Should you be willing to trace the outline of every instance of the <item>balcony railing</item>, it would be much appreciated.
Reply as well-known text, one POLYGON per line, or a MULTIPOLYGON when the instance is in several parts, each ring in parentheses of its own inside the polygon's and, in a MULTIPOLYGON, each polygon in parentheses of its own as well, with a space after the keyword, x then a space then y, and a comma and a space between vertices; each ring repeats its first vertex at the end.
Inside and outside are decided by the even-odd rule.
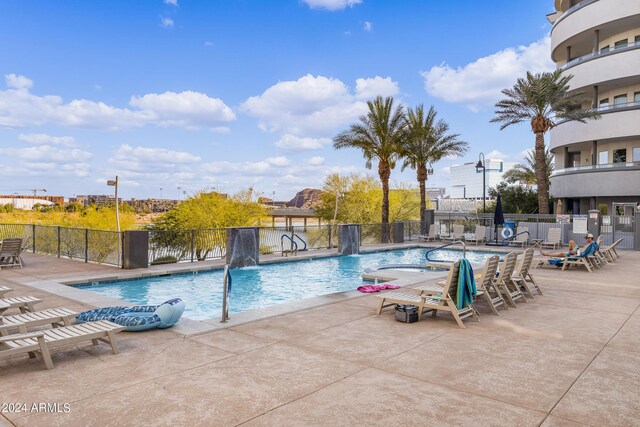
POLYGON ((615 46, 611 48, 602 49, 597 52, 593 52, 573 59, 560 67, 561 70, 565 70, 572 67, 591 60, 612 55, 640 48, 640 42, 635 41, 622 46, 615 46))
POLYGON ((568 173, 585 172, 597 172, 601 171, 622 170, 629 168, 640 169, 640 161, 636 161, 632 162, 623 162, 602 164, 594 165, 590 165, 566 168, 556 170, 552 172, 552 176, 563 175, 568 173))
POLYGON ((578 3, 565 11, 556 21, 554 24, 554 29, 557 24, 568 16, 579 10, 584 7, 599 1, 600 0, 583 0, 578 3))

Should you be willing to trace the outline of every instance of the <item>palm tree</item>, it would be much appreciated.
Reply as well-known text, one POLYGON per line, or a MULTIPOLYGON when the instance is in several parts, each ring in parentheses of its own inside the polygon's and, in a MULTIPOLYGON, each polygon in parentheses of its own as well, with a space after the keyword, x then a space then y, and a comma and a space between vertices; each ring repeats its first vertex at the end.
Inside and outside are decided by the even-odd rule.
POLYGON ((369 112, 359 118, 359 123, 350 125, 349 129, 338 134, 333 140, 335 149, 356 148, 362 150, 366 163, 366 168, 371 168, 373 159, 378 159, 378 172, 382 185, 383 194, 382 207, 382 242, 388 242, 389 202, 389 181, 391 170, 395 167, 400 145, 406 137, 406 127, 404 119, 404 108, 401 104, 394 108, 394 97, 383 98, 379 96, 372 101, 367 101, 369 112))
POLYGON ((529 120, 535 137, 535 164, 536 180, 538 188, 538 197, 539 213, 544 214, 549 214, 549 182, 545 169, 544 134, 561 121, 576 121, 584 123, 591 118, 595 119, 599 118, 598 113, 590 109, 581 109, 581 105, 589 100, 582 97, 582 93, 569 93, 569 82, 573 76, 563 76, 561 70, 537 74, 527 73, 526 78, 519 78, 513 88, 505 89, 501 92, 508 97, 496 103, 496 115, 490 122, 501 122, 501 130, 511 125, 529 120))
MULTIPOLYGON (((416 107, 415 111, 409 108, 406 117, 408 137, 403 141, 401 155, 404 160, 402 168, 410 167, 416 170, 420 193, 420 208, 421 224, 425 224, 426 194, 426 182, 428 178, 428 166, 447 156, 464 154, 468 148, 468 143, 458 140, 459 134, 447 134, 450 126, 443 120, 436 121, 437 112, 432 105, 425 116, 424 108, 422 104, 416 107)), ((421 228, 422 233, 427 231, 421 228)))
MULTIPOLYGON (((504 173, 503 178, 506 181, 510 183, 521 183, 528 187, 536 184, 535 154, 535 150, 530 150, 524 158, 525 162, 524 164, 519 164, 504 173)), ((545 174, 548 180, 549 179, 553 170, 554 170, 553 157, 548 148, 545 148, 545 159, 546 167, 545 174)))

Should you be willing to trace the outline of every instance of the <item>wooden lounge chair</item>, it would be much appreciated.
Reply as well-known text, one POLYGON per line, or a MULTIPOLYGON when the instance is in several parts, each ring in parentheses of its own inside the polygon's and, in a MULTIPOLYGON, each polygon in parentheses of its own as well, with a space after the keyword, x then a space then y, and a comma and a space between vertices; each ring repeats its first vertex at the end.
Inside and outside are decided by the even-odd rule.
POLYGON ((486 243, 486 231, 487 227, 485 226, 477 225, 475 229, 474 237, 464 240, 468 243, 475 243, 476 246, 480 244, 481 243, 486 243))
POLYGON ((30 312, 8 316, 0 316, 0 336, 9 335, 14 329, 21 333, 28 333, 27 328, 35 326, 48 325, 52 325, 52 327, 67 326, 72 324, 74 318, 78 313, 72 310, 65 308, 56 308, 40 311, 30 312))
POLYGON ((90 340, 94 345, 98 345, 100 340, 110 344, 114 355, 119 352, 116 340, 115 334, 122 331, 124 327, 108 321, 102 321, 90 322, 24 334, 17 334, 0 337, 0 359, 26 353, 31 357, 35 357, 35 353, 40 353, 47 369, 53 369, 53 364, 50 355, 50 351, 58 348, 75 345, 90 340))
POLYGON ((453 232, 450 236, 446 236, 442 237, 442 241, 458 241, 463 239, 464 231, 464 225, 456 224, 454 225, 453 226, 453 232))
POLYGON ((610 245, 603 247, 600 248, 600 252, 606 257, 608 261, 613 262, 619 257, 619 255, 615 248, 624 240, 621 238, 619 239, 618 239, 610 245))
POLYGON ((431 224, 429 228, 429 231, 427 235, 420 235, 418 236, 419 240, 423 240, 427 242, 432 241, 434 241, 439 238, 437 231, 438 229, 438 225, 436 224, 431 224))
POLYGON ((515 235, 513 239, 509 243, 510 245, 524 247, 528 245, 529 241, 529 232, 528 227, 524 227, 520 226, 522 227, 517 227, 517 230, 515 235))
POLYGON ((13 289, 6 286, 0 285, 0 298, 4 298, 5 294, 13 290, 13 289))
POLYGON ((418 319, 420 319, 425 311, 432 311, 432 316, 435 317, 438 311, 447 311, 451 313, 460 328, 465 328, 462 319, 472 317, 478 321, 478 316, 474 307, 470 305, 467 307, 460 309, 456 306, 456 301, 460 271, 460 263, 459 261, 452 264, 446 281, 443 287, 431 285, 426 286, 422 289, 405 289, 397 291, 392 291, 376 297, 380 299, 377 311, 379 315, 383 308, 391 305, 400 304, 414 305, 418 307, 418 319), (385 306, 385 302, 390 303, 385 306))
POLYGON ((552 248, 554 249, 562 247, 561 236, 561 228, 550 228, 548 231, 547 239, 541 243, 541 248, 552 248))
POLYGON ((512 276, 512 280, 519 286, 524 289, 525 294, 533 299, 533 294, 528 284, 532 284, 540 295, 543 295, 541 289, 530 273, 531 266, 533 261, 534 251, 531 247, 524 251, 521 261, 516 267, 512 276))
POLYGON ((0 313, 1 313, 10 308, 18 308, 23 313, 30 311, 34 311, 34 305, 43 301, 38 298, 30 296, 19 296, 17 297, 13 297, 0 299, 0 313))
POLYGON ((517 262, 518 252, 510 252, 505 256, 500 268, 499 274, 494 280, 494 284, 499 292, 501 293, 505 300, 513 306, 517 307, 515 300, 520 299, 524 302, 526 302, 526 298, 517 285, 512 279, 513 273, 517 262))
POLYGON ((496 289, 493 281, 497 271, 499 263, 499 255, 494 255, 486 259, 485 265, 480 275, 476 277, 477 294, 475 298, 484 300, 491 309, 494 314, 499 315, 497 307, 503 306, 504 308, 509 309, 509 308, 499 291, 496 289))
POLYGON ((562 261, 562 269, 563 271, 567 269, 571 266, 584 266, 588 272, 592 272, 595 268, 593 262, 590 258, 595 252, 595 242, 593 242, 580 254, 567 257, 562 261))
POLYGON ((19 238, 5 238, 2 242, 0 249, 0 269, 3 267, 11 267, 18 266, 22 269, 22 264, 21 255, 23 247, 23 239, 19 238))

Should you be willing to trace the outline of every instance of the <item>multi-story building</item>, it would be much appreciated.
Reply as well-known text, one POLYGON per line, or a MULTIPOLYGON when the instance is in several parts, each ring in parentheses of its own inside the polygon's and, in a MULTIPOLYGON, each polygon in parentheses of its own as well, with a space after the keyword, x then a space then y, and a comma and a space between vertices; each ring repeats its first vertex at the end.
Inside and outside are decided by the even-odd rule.
MULTIPOLYGON (((470 162, 462 165, 452 166, 450 170, 450 198, 456 199, 483 198, 483 171, 476 168, 476 162, 470 162)), ((515 166, 517 163, 493 159, 486 159, 485 164, 486 169, 485 174, 485 194, 488 199, 488 192, 489 188, 494 188, 500 183, 505 172, 515 166)))
POLYGON ((561 205, 561 212, 585 213, 605 203, 610 211, 614 207, 618 212, 632 213, 640 201, 640 0, 554 0, 556 12, 548 16, 553 25, 551 33, 551 58, 564 73, 573 75, 570 85, 571 91, 579 91, 590 98, 590 107, 597 109, 601 115, 600 120, 590 120, 585 124, 577 122, 561 123, 550 132, 550 147, 555 157, 555 170, 551 179, 551 194, 561 205))

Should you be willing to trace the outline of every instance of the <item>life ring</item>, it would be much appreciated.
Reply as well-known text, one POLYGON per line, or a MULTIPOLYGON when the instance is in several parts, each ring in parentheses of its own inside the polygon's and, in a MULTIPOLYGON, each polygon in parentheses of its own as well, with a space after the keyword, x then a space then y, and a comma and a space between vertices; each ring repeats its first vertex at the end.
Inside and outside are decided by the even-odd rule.
POLYGON ((504 227, 501 232, 503 239, 507 240, 514 236, 513 235, 513 230, 509 227, 504 227))
POLYGON ((171 327, 178 321, 185 309, 185 304, 181 299, 176 298, 159 305, 124 307, 122 306, 101 308, 80 313, 76 318, 77 323, 81 323, 100 320, 108 320, 119 325, 124 326, 126 331, 139 331, 157 328, 162 329, 171 327))

